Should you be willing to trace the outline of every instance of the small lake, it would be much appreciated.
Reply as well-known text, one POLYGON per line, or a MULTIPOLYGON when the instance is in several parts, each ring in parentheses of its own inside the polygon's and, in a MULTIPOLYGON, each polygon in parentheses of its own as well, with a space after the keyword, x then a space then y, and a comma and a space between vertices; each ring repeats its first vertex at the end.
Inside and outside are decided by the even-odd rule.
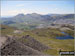
POLYGON ((64 36, 56 37, 56 39, 62 39, 60 40, 67 39, 73 39, 75 38, 71 36, 64 32, 60 32, 66 35, 64 36))

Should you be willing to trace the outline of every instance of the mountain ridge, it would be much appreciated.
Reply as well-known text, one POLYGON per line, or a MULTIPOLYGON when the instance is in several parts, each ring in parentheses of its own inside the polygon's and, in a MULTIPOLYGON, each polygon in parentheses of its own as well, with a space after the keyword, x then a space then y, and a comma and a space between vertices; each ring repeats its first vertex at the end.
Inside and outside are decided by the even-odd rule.
POLYGON ((22 27, 29 26, 27 27, 25 28, 31 28, 30 26, 36 26, 34 27, 33 28, 34 28, 37 26, 43 25, 44 26, 50 25, 49 26, 53 23, 58 24, 70 24, 74 25, 74 21, 75 23, 74 18, 74 14, 49 14, 43 15, 35 13, 29 14, 24 15, 23 13, 19 14, 15 16, 8 18, 1 18, 0 22, 1 21, 0 25, 1 24, 3 24, 11 26, 16 27, 18 27, 19 24, 19 27, 24 26, 22 27), (14 26, 14 25, 15 25, 16 26, 14 26))

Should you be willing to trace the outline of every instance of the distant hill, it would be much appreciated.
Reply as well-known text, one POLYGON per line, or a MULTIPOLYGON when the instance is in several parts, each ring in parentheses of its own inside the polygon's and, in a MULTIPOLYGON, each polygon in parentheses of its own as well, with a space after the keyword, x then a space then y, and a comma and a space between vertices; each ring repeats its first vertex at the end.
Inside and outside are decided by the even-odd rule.
POLYGON ((44 26, 50 25, 50 24, 55 23, 55 24, 73 24, 74 25, 74 14, 47 14, 47 15, 41 15, 42 14, 32 13, 32 14, 26 14, 25 16, 24 14, 19 14, 13 17, 10 17, 10 18, 1 18, 0 22, 1 21, 1 24, 10 25, 10 26, 17 27, 17 28, 20 28, 20 27, 22 28, 21 26, 25 27, 25 28, 32 28, 30 26, 34 26, 35 29, 38 26, 41 24, 44 26), (26 27, 25 26, 26 26, 26 27))
POLYGON ((15 24, 17 22, 9 21, 4 21, 3 23, 4 25, 15 24))

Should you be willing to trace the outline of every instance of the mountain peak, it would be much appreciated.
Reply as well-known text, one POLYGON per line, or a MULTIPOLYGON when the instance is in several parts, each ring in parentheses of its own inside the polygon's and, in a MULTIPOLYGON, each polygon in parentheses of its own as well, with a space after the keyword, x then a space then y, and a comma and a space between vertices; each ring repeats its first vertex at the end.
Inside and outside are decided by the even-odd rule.
POLYGON ((41 14, 33 13, 31 14, 34 15, 39 15, 41 14))
POLYGON ((30 14, 33 16, 40 16, 40 14, 34 13, 30 14))
POLYGON ((23 14, 19 14, 15 16, 14 15, 14 19, 19 19, 24 18, 25 15, 23 14))
POLYGON ((19 16, 24 16, 24 14, 22 13, 20 14, 17 15, 19 16))
POLYGON ((38 14, 36 13, 31 13, 34 14, 38 14))

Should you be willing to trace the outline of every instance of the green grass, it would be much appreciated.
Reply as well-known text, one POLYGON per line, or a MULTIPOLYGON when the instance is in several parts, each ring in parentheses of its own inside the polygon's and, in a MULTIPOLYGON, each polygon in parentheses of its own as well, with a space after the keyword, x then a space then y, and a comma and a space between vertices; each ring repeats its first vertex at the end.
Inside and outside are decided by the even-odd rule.
POLYGON ((1 30, 0 28, 1 35, 5 36, 5 35, 13 33, 14 29, 14 28, 4 25, 1 25, 1 30))
MULTIPOLYGON (((54 38, 57 36, 62 36, 65 34, 62 34, 60 30, 55 28, 46 28, 42 29, 28 30, 18 34, 15 34, 13 33, 14 29, 10 27, 6 26, 1 26, 6 28, 4 29, 2 29, 1 32, 2 35, 9 35, 7 34, 12 35, 19 37, 20 37, 24 36, 29 35, 38 41, 47 46, 51 48, 53 49, 51 49, 42 51, 43 53, 53 55, 58 55, 60 49, 63 51, 73 51, 74 49, 74 39, 61 40, 54 38)), ((73 32, 75 31, 66 31, 67 33, 73 36, 73 32)), ((29 40, 24 39, 19 39, 20 41, 24 41, 25 42, 29 40)))
POLYGON ((43 51, 45 54, 54 55, 58 55, 58 51, 54 49, 51 49, 43 51))
POLYGON ((73 51, 74 49, 74 39, 69 39, 71 40, 66 39, 68 40, 63 40, 55 39, 56 36, 59 35, 57 36, 62 36, 63 34, 62 35, 58 29, 51 29, 47 28, 49 29, 37 29, 30 31, 26 31, 20 34, 17 34, 18 37, 20 37, 24 36, 29 35, 43 44, 48 46, 52 48, 53 48, 53 49, 42 51, 47 54, 58 55, 59 50, 61 49, 63 51, 73 51))

